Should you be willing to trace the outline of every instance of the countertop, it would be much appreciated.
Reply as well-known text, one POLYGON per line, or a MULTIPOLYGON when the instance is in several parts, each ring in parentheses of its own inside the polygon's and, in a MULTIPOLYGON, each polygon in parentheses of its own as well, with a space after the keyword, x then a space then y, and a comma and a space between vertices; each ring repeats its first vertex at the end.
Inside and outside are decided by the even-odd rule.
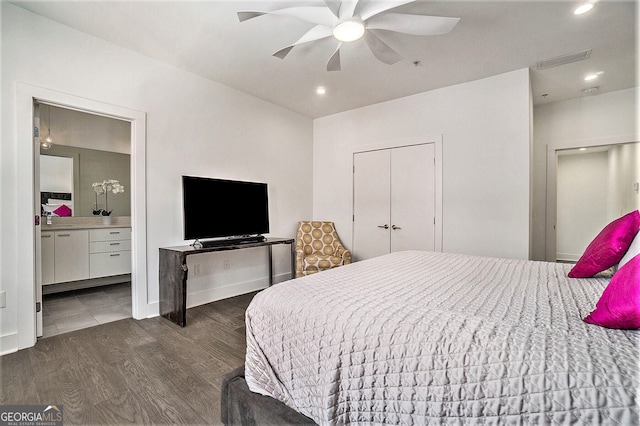
POLYGON ((71 230, 92 229, 122 228, 129 228, 131 225, 125 225, 113 223, 109 225, 99 224, 90 224, 86 225, 78 224, 63 224, 41 225, 41 231, 71 230))
POLYGON ((100 215, 95 217, 52 217, 52 225, 46 225, 46 217, 41 217, 41 231, 77 230, 86 229, 98 229, 121 228, 131 228, 131 222, 130 217, 112 217, 111 224, 105 225, 100 215))

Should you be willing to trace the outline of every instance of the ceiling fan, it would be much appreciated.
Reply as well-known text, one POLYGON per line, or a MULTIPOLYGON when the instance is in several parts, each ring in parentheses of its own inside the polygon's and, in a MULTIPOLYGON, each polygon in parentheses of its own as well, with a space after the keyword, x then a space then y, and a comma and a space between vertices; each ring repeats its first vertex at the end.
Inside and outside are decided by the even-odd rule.
POLYGON ((458 22, 459 18, 392 13, 389 10, 402 5, 414 2, 415 0, 360 1, 356 0, 324 0, 325 6, 306 6, 292 7, 269 11, 237 11, 240 22, 268 14, 292 17, 315 25, 295 42, 275 52, 273 56, 284 59, 295 46, 333 36, 338 42, 336 49, 327 63, 327 71, 337 71, 341 70, 340 59, 340 49, 344 43, 354 41, 363 37, 375 57, 386 64, 393 64, 401 60, 402 56, 389 46, 376 34, 376 30, 384 30, 414 35, 436 35, 449 33, 458 22))

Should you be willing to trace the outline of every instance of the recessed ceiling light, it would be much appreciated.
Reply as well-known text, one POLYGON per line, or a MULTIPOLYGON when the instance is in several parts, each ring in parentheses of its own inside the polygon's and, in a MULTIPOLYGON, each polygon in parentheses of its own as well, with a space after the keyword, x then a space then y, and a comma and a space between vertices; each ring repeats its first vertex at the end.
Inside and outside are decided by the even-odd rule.
POLYGON ((580 15, 588 12, 593 9, 593 8, 595 4, 593 3, 586 3, 581 5, 574 10, 574 14, 576 15, 580 15))
POLYGON ((321 86, 320 86, 316 89, 316 93, 320 95, 324 95, 326 92, 326 91, 325 87, 321 86))
POLYGON ((588 74, 584 77, 584 81, 590 81, 594 80, 602 75, 602 71, 598 72, 596 72, 589 74, 588 74))

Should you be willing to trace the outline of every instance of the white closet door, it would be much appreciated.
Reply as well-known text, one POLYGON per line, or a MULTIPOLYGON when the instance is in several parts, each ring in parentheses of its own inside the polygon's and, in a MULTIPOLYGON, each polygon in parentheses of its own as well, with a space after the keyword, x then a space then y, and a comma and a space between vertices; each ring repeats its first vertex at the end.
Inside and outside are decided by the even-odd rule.
POLYGON ((424 144, 391 149, 391 252, 406 250, 418 250, 435 251, 435 144, 424 144))
POLYGON ((354 216, 353 254, 356 260, 363 260, 391 252, 390 251, 390 150, 380 150, 354 154, 354 216))

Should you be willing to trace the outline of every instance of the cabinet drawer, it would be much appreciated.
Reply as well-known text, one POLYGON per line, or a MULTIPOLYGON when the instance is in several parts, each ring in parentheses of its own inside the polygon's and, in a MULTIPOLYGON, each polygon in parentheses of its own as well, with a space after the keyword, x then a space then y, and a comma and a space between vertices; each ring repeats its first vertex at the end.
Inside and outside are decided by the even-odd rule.
POLYGON ((131 240, 119 240, 117 241, 96 241, 90 242, 90 254, 99 253, 113 252, 124 251, 131 251, 131 240))
POLYGON ((90 278, 95 278, 107 276, 131 273, 131 251, 119 251, 121 252, 103 253, 95 253, 90 255, 90 278))
POLYGON ((125 240, 131 240, 131 228, 101 228, 99 229, 91 229, 90 232, 89 239, 91 242, 96 241, 102 241, 125 240))

